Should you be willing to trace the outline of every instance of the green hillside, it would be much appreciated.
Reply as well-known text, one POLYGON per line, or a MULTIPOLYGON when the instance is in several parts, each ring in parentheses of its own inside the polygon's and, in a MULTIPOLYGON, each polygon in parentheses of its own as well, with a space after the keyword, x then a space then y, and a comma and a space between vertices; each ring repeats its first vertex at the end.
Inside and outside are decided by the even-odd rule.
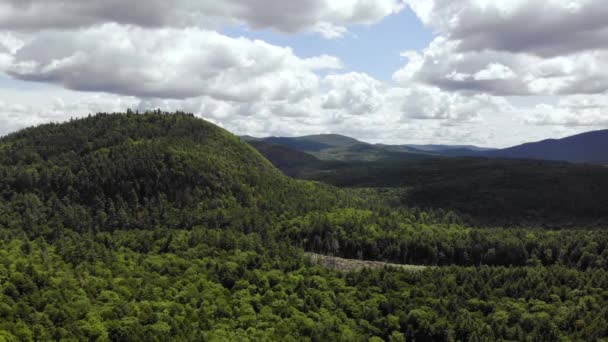
MULTIPOLYGON (((28 128, 0 139, 0 341, 365 341, 593 341, 608 337, 608 234, 595 226, 564 230, 545 230, 535 226, 514 228, 472 227, 455 210, 406 208, 403 204, 399 173, 363 173, 356 165, 382 165, 374 163, 323 162, 302 154, 303 165, 320 164, 329 177, 340 178, 333 170, 347 171, 345 182, 355 179, 386 188, 343 188, 286 177, 251 146, 221 128, 187 114, 156 112, 99 115, 68 122, 28 128), (317 265, 304 252, 318 252, 326 255, 434 267, 406 267, 340 272, 317 265)), ((451 168, 432 162, 416 172, 422 180, 442 181, 451 168), (431 166, 440 169, 425 176, 431 166)), ((258 145, 277 161, 299 167, 290 151, 258 145)), ((477 166, 475 176, 492 175, 496 169, 477 166)), ((571 173, 577 182, 590 173, 571 173)), ((458 175, 473 171, 465 168, 458 175)))
POLYGON ((222 225, 230 223, 233 215, 240 216, 242 210, 289 213, 302 212, 315 208, 331 206, 336 197, 319 185, 307 184, 287 178, 252 148, 225 130, 190 115, 178 114, 149 113, 145 115, 99 115, 58 125, 50 124, 24 130, 0 139, 0 192, 4 201, 0 210, 1 224, 8 227, 24 225, 28 231, 40 232, 50 228, 48 223, 77 230, 110 230, 124 228, 146 228, 161 225, 178 228, 186 228, 198 224, 222 225))
POLYGON ((294 176, 296 175, 303 174, 308 170, 315 170, 322 162, 317 158, 311 154, 303 152, 280 145, 276 145, 262 141, 250 141, 248 142, 275 166, 286 174, 294 176))

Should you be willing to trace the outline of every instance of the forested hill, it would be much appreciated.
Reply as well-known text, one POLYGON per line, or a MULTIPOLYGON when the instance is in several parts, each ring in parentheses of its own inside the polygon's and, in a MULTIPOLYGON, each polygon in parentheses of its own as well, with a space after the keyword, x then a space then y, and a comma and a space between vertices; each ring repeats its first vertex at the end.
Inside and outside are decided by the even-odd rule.
POLYGON ((323 186, 294 180, 283 175, 253 148, 225 130, 191 115, 154 112, 143 114, 101 114, 60 124, 49 124, 23 130, 0 139, 0 224, 9 227, 23 225, 26 230, 46 230, 59 227, 67 227, 77 230, 155 227, 160 224, 171 227, 187 227, 203 223, 213 226, 227 224, 248 208, 262 212, 294 213, 331 205, 335 196, 323 186))

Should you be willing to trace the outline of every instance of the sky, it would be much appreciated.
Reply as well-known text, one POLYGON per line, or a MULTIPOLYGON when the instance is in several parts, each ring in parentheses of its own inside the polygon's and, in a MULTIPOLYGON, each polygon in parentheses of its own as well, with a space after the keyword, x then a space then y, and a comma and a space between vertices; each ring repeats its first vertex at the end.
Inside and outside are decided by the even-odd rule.
POLYGON ((322 133, 339 133, 365 141, 395 144, 418 143, 465 144, 500 147, 608 128, 608 7, 600 0, 311 0, 290 1, 270 0, 88 0, 1 0, 0 5, 0 136, 31 125, 63 121, 93 113, 156 109, 188 111, 238 134, 258 136, 292 136, 322 133))

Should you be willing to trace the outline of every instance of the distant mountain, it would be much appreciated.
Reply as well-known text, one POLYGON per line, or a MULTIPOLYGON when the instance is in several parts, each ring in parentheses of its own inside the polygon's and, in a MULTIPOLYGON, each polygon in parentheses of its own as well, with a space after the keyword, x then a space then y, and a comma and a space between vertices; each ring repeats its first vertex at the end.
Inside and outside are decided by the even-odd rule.
POLYGON ((336 134, 320 134, 316 135, 311 135, 295 138, 299 140, 315 142, 321 144, 334 147, 342 146, 346 146, 364 143, 356 139, 347 136, 336 134))
MULTIPOLYGON (((389 160, 403 160, 422 159, 432 157, 433 155, 423 151, 419 151, 403 146, 397 146, 365 143, 353 138, 337 134, 321 134, 297 137, 277 137, 257 138, 249 136, 241 136, 242 139, 249 142, 268 158, 272 161, 272 157, 266 154, 271 152, 266 145, 266 150, 262 150, 256 145, 261 142, 277 146, 281 146, 288 149, 307 153, 322 160, 331 161, 366 161, 389 160)), ((290 157, 295 157, 293 153, 288 153, 290 157)), ((288 152, 283 149, 283 153, 288 152)))
POLYGON ((599 130, 576 135, 561 139, 550 139, 499 150, 483 152, 484 156, 506 158, 539 159, 548 160, 559 160, 573 162, 581 162, 598 163, 608 161, 608 130, 599 130))
POLYGON ((350 161, 358 161, 403 160, 415 160, 436 157, 438 155, 430 154, 425 152, 409 150, 399 150, 393 149, 389 146, 385 145, 377 145, 365 143, 361 143, 353 145, 341 146, 324 149, 312 154, 323 160, 350 161))
POLYGON ((472 151, 476 152, 485 151, 495 150, 494 148, 490 148, 480 147, 472 145, 443 145, 431 144, 425 145, 409 144, 405 145, 406 146, 420 151, 442 153, 456 150, 461 151, 472 151))
POLYGON ((322 160, 361 161, 422 159, 435 156, 456 157, 475 157, 552 160, 559 161, 596 163, 606 165, 608 158, 608 129, 580 134, 562 139, 551 139, 525 144, 503 149, 495 149, 470 145, 412 144, 399 145, 369 144, 346 136, 334 134, 326 134, 297 137, 271 137, 265 138, 241 137, 247 141, 261 141, 311 154, 322 160))
POLYGON ((242 139, 248 142, 256 141, 260 141, 304 152, 317 152, 327 148, 348 146, 363 143, 355 139, 343 135, 333 134, 320 134, 318 135, 314 135, 295 137, 270 137, 260 138, 249 136, 241 136, 242 139))
POLYGON ((600 130, 580 134, 560 139, 549 139, 536 142, 528 143, 504 149, 486 149, 473 146, 454 146, 454 147, 442 145, 406 145, 421 150, 431 151, 445 156, 454 157, 462 157, 466 156, 473 157, 505 158, 512 159, 529 159, 563 161, 579 163, 583 162, 588 163, 606 164, 608 157, 608 130, 600 130), (442 150, 438 148, 433 149, 432 146, 445 146, 446 148, 442 150))

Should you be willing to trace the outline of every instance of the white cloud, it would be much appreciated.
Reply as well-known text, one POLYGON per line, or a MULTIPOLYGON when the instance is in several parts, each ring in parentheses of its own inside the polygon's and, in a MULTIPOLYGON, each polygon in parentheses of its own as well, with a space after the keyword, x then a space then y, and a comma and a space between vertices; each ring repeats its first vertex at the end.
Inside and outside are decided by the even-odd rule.
POLYGON ((24 44, 23 40, 19 38, 11 32, 6 31, 4 32, 0 31, 0 52, 5 52, 13 54, 23 46, 24 44))
POLYGON ((31 31, 47 29, 77 29, 107 23, 113 23, 151 28, 169 28, 197 27, 208 29, 215 29, 224 25, 245 25, 254 29, 273 29, 278 31, 291 33, 304 31, 321 32, 324 36, 332 38, 343 35, 346 30, 345 26, 360 24, 371 24, 402 10, 405 4, 400 0, 310 0, 288 1, 264 0, 176 0, 172 1, 160 0, 26 0, 7 0, 0 3, 0 29, 31 31))
POLYGON ((463 42, 450 40, 440 35, 432 41, 430 45, 421 52, 408 51, 402 54, 407 60, 406 65, 394 73, 393 78, 397 83, 404 85, 418 82, 438 87, 445 91, 452 92, 486 93, 499 96, 522 95, 590 94, 608 91, 608 51, 589 51, 569 55, 546 58, 528 54, 489 50, 479 51, 463 51, 459 48, 463 42))
POLYGON ((510 110, 508 103, 502 99, 486 95, 477 95, 465 96, 455 93, 442 92, 438 87, 421 86, 419 85, 402 88, 393 88, 390 93, 393 103, 398 103, 399 112, 401 113, 401 119, 405 121, 413 119, 425 119, 440 120, 452 124, 458 124, 480 120, 483 116, 493 115, 497 113, 504 113, 510 110))
POLYGON ((516 76, 512 69, 502 64, 498 63, 489 63, 486 68, 477 72, 473 76, 474 80, 479 81, 500 80, 511 79, 516 77, 516 76))
POLYGON ((18 51, 6 72, 16 78, 26 80, 59 84, 69 89, 84 91, 95 91, 143 97, 175 98, 180 99, 206 95, 221 100, 244 102, 263 100, 281 100, 298 101, 315 92, 320 80, 315 72, 321 69, 333 69, 341 67, 340 61, 333 57, 321 56, 305 59, 295 56, 291 49, 271 45, 261 41, 242 38, 231 38, 212 31, 207 31, 193 28, 180 30, 171 29, 152 30, 108 24, 80 31, 46 32, 37 35, 18 51))
POLYGON ((336 75, 330 75, 325 78, 323 83, 328 90, 327 94, 323 97, 323 108, 343 111, 344 113, 356 115, 372 114, 378 111, 384 103, 384 98, 385 86, 377 80, 365 74, 361 73, 351 72, 351 73, 336 75))
POLYGON ((556 104, 550 104, 542 103, 537 105, 528 111, 527 115, 524 119, 526 123, 541 126, 591 127, 608 127, 608 98, 604 95, 579 95, 575 96, 569 96, 560 98, 556 104))
POLYGON ((462 51, 479 51, 490 50, 517 53, 527 53, 545 57, 563 56, 572 53, 608 48, 608 8, 602 0, 546 0, 540 1, 518 0, 500 1, 478 0, 405 0, 425 25, 430 27, 450 40, 463 42, 458 48, 462 51))
POLYGON ((71 119, 101 112, 122 112, 129 108, 134 108, 140 102, 136 98, 97 93, 89 93, 85 94, 55 89, 45 89, 37 91, 29 90, 18 90, 4 89, 0 94, 0 136, 4 135, 29 126, 52 122, 60 122, 71 119))
POLYGON ((341 26, 337 26, 333 24, 324 22, 318 24, 312 29, 316 32, 320 34, 327 39, 334 39, 343 37, 347 31, 346 27, 341 26))
POLYGON ((16 37, 13 33, 9 32, 4 32, 0 31, 0 72, 10 66, 13 60, 13 54, 19 49, 23 46, 24 42, 20 39, 16 37))
POLYGON ((394 79, 400 82, 421 82, 451 92, 486 93, 498 96, 600 94, 608 91, 608 23, 605 19, 608 15, 608 8, 601 0, 558 0, 536 1, 519 0, 503 1, 473 0, 405 0, 425 25, 435 30, 437 36, 429 46, 421 52, 409 52, 404 55, 408 58, 408 64, 394 74, 394 79))

